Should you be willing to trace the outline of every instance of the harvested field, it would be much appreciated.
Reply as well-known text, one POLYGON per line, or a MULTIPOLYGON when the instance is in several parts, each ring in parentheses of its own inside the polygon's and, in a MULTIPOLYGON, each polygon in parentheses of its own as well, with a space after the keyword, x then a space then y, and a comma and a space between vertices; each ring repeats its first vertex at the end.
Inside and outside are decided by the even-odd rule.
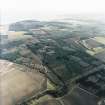
POLYGON ((93 40, 95 40, 100 43, 103 44, 105 44, 105 37, 94 37, 93 40))
POLYGON ((38 94, 38 92, 44 91, 46 88, 46 80, 45 76, 39 73, 34 71, 35 72, 29 72, 30 71, 26 72, 24 72, 25 70, 23 69, 28 69, 30 69, 25 67, 25 66, 18 65, 4 60, 0 60, 0 100, 1 98, 0 103, 0 105, 15 105, 15 104, 36 94, 38 94))

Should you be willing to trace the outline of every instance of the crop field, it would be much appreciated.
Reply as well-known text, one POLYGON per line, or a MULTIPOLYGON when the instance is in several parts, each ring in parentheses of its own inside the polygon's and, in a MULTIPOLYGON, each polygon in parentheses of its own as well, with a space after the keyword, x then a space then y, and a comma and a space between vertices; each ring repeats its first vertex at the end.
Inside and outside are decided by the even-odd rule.
POLYGON ((94 37, 93 40, 95 40, 100 43, 105 44, 105 37, 94 37))
POLYGON ((19 31, 17 32, 12 31, 8 32, 8 39, 11 40, 16 40, 21 39, 30 38, 32 36, 28 35, 23 35, 27 32, 23 31, 19 31))
POLYGON ((41 76, 41 74, 34 71, 35 72, 26 72, 22 71, 25 69, 29 69, 28 68, 21 66, 5 61, 0 60, 0 64, 1 68, 0 71, 1 75, 0 79, 1 83, 0 89, 0 93, 3 93, 0 96, 1 101, 1 105, 12 105, 18 103, 20 101, 24 101, 22 100, 26 99, 31 96, 45 89, 46 85, 46 80, 42 74, 41 76))

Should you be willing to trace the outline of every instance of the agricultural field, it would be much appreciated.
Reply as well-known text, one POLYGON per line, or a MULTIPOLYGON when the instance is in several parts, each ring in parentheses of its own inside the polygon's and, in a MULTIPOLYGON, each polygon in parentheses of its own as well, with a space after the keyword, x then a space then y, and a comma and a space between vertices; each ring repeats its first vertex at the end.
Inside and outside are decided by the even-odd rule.
POLYGON ((1 83, 0 88, 0 93, 3 93, 0 96, 0 98, 1 102, 0 100, 1 105, 10 105, 15 104, 19 102, 28 98, 29 97, 33 96, 33 95, 43 91, 46 90, 47 86, 46 78, 41 74, 37 72, 35 72, 35 70, 32 72, 24 72, 25 70, 30 71, 30 69, 20 65, 12 63, 13 62, 9 62, 5 60, 0 60, 0 68, 1 66, 0 72, 1 74, 0 79, 1 83))

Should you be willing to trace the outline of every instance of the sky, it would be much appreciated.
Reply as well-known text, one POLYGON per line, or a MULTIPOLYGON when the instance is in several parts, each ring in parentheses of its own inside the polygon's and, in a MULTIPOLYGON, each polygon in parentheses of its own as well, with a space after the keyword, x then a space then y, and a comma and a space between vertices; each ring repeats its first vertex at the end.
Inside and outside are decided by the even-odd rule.
POLYGON ((58 18, 60 18, 65 15, 69 14, 94 14, 105 15, 105 0, 0 0, 0 13, 1 19, 3 24, 6 24, 21 20, 27 19, 46 20, 58 18))

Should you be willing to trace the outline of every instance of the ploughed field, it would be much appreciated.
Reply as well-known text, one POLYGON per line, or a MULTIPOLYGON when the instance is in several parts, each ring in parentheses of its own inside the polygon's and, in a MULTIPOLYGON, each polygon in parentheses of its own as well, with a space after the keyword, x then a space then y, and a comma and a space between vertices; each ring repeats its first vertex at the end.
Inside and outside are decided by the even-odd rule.
POLYGON ((25 70, 29 70, 29 68, 25 67, 24 66, 12 63, 5 60, 0 60, 0 105, 14 105, 23 101, 36 94, 45 90, 47 85, 46 83, 46 79, 43 75, 39 73, 34 71, 35 72, 25 72, 25 70))

